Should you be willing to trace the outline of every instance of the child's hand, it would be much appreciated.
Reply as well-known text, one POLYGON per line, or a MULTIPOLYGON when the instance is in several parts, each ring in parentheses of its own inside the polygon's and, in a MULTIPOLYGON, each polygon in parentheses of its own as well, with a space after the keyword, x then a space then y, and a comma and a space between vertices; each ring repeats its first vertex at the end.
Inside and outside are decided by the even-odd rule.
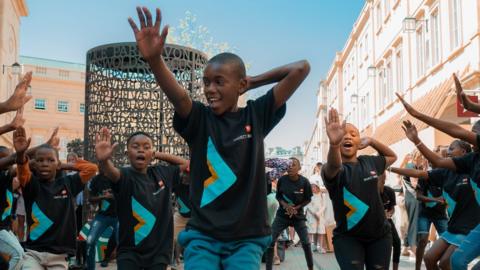
POLYGON ((409 140, 415 143, 419 143, 418 132, 415 126, 411 122, 407 120, 408 121, 404 121, 403 124, 402 128, 404 131, 406 135, 409 140))
POLYGON ((23 112, 24 108, 23 106, 18 109, 16 114, 11 123, 9 124, 12 129, 15 130, 20 127, 24 125, 25 121, 25 120, 23 117, 23 112))
POLYGON ((7 106, 7 111, 12 111, 20 109, 23 105, 27 103, 32 97, 31 95, 27 95, 28 88, 30 84, 32 77, 32 72, 29 72, 25 74, 25 75, 16 87, 14 93, 9 98, 6 102, 7 106))
POLYGON ((417 118, 418 114, 419 114, 418 111, 414 109, 411 105, 407 103, 399 93, 396 93, 397 96, 403 105, 406 111, 411 115, 417 118))
POLYGON ((47 141, 46 144, 50 145, 50 146, 58 151, 60 150, 60 140, 58 136, 59 127, 57 126, 52 133, 50 137, 47 141))
POLYGON ((106 128, 104 127, 96 136, 96 142, 95 146, 96 156, 97 160, 101 162, 104 161, 111 159, 113 152, 118 145, 118 143, 116 143, 112 145, 111 142, 111 135, 110 131, 106 128))
POLYGON ((17 128, 15 132, 13 134, 13 140, 14 148, 17 153, 17 155, 23 155, 28 148, 30 144, 31 140, 30 138, 27 139, 25 130, 23 126, 17 128))
POLYGON ((370 137, 362 137, 361 139, 361 143, 358 148, 360 150, 365 149, 367 147, 371 144, 372 140, 370 137))
POLYGON ((339 145, 343 139, 344 136, 346 132, 345 129, 346 123, 344 120, 341 124, 340 122, 337 110, 336 109, 332 109, 329 111, 328 120, 325 116, 326 131, 331 145, 339 145))
POLYGON ((152 60, 161 56, 166 42, 166 38, 168 33, 168 26, 165 26, 162 30, 161 34, 159 33, 161 22, 161 14, 160 9, 156 8, 156 17, 155 24, 152 23, 152 16, 149 10, 145 7, 141 8, 137 6, 137 11, 141 27, 140 31, 136 24, 131 17, 128 20, 133 31, 134 32, 137 45, 142 56, 148 61, 152 60))

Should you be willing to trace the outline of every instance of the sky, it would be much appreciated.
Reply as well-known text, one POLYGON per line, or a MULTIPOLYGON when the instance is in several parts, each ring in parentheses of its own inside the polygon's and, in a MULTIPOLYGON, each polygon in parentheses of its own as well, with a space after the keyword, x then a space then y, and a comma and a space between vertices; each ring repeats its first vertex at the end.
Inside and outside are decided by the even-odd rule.
MULTIPOLYGON (((209 0, 170 0, 166 1, 150 0, 79 0, 75 1, 55 0, 26 0, 30 15, 21 19, 20 55, 39 57, 85 64, 86 53, 89 49, 103 44, 134 41, 134 37, 127 21, 128 16, 135 18, 136 14, 135 7, 139 5, 151 8, 160 7, 162 11, 163 22, 175 27, 188 11, 197 16, 197 24, 205 26, 216 42, 227 42, 244 61, 250 64, 248 75, 254 76, 279 66, 303 59, 307 59, 311 66, 310 74, 287 103, 287 112, 284 118, 268 136, 265 142, 268 147, 280 146, 288 149, 302 144, 310 138, 314 127, 316 108, 316 93, 320 80, 325 78, 326 74, 331 66, 336 52, 342 50, 365 1, 361 0, 304 0, 300 1, 280 0, 243 0, 231 1, 209 0)), ((271 86, 264 86, 257 93, 268 90, 271 86)))

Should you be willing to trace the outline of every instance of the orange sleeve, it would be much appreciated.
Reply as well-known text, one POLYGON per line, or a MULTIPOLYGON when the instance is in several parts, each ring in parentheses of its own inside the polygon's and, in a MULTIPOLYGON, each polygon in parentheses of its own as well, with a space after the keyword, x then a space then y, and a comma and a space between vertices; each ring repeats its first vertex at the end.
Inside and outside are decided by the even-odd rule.
POLYGON ((77 170, 79 171, 79 175, 82 181, 82 183, 86 183, 89 180, 94 176, 95 176, 98 171, 98 167, 96 164, 89 162, 85 160, 78 160, 74 165, 77 170))
POLYGON ((19 181, 22 187, 24 187, 30 182, 32 174, 30 170, 29 162, 28 161, 23 164, 17 164, 16 169, 17 174, 17 178, 19 181))

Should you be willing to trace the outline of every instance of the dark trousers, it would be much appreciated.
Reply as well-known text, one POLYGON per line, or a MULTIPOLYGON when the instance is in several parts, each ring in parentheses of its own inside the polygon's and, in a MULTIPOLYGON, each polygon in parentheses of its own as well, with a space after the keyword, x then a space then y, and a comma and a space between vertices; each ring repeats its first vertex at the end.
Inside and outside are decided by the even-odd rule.
POLYGON ((395 263, 399 263, 400 259, 401 249, 401 242, 397 231, 392 219, 388 219, 389 222, 391 227, 392 237, 393 254, 392 258, 392 262, 395 263))
POLYGON ((310 245, 308 234, 308 229, 305 222, 305 219, 289 218, 285 218, 277 215, 272 225, 272 242, 271 246, 267 249, 265 258, 266 260, 266 269, 271 270, 273 262, 273 250, 275 243, 281 232, 292 225, 299 236, 301 241, 308 267, 311 268, 313 267, 313 257, 310 245))
POLYGON ((367 270, 378 270, 382 269, 386 270, 389 269, 392 247, 392 234, 389 232, 380 238, 372 241, 362 241, 354 237, 343 235, 336 235, 333 240, 333 243, 335 252, 335 256, 339 265, 341 270, 355 270, 364 269, 365 265, 367 270))
POLYGON ((149 268, 142 268, 139 266, 139 262, 129 259, 118 259, 117 262, 118 270, 166 270, 167 265, 163 264, 160 264, 148 267, 149 268))

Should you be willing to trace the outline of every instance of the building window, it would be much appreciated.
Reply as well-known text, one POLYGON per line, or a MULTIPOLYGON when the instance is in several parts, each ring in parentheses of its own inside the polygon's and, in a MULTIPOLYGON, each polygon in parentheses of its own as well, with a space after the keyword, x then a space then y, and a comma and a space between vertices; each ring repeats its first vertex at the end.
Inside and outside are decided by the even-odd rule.
POLYGON ((35 99, 34 105, 35 109, 40 110, 46 110, 46 100, 44 99, 35 99))
POLYGON ((85 110, 85 104, 84 103, 80 103, 79 108, 80 113, 83 114, 84 114, 85 110))
POLYGON ((36 68, 35 66, 35 74, 38 75, 46 75, 47 71, 47 68, 45 67, 41 67, 37 66, 36 68))
POLYGON ((432 66, 433 66, 439 63, 440 59, 440 29, 439 16, 438 9, 431 14, 431 36, 432 56, 432 66))
POLYGON ((450 0, 450 10, 449 8, 450 16, 450 32, 451 48, 452 50, 456 48, 460 45, 461 31, 460 23, 461 17, 461 11, 460 0, 450 0))
POLYGON ((396 71, 396 91, 403 91, 403 67, 402 50, 400 49, 398 49, 396 53, 395 59, 396 71))
POLYGON ((68 112, 69 110, 69 105, 68 101, 58 101, 57 106, 57 110, 60 112, 68 112))
POLYGON ((393 99, 394 92, 393 89, 393 75, 391 61, 391 56, 387 57, 385 72, 386 81, 385 85, 386 83, 385 95, 386 93, 385 100, 385 105, 389 104, 393 99))
POLYGON ((421 26, 417 28, 416 35, 417 55, 417 77, 419 78, 423 76, 425 72, 425 37, 423 29, 423 26, 421 26))
POLYGON ((59 77, 64 78, 68 78, 69 76, 69 71, 63 70, 59 70, 59 77))
POLYGON ((376 7, 377 27, 378 30, 382 25, 383 23, 382 18, 381 3, 379 2, 376 7))

